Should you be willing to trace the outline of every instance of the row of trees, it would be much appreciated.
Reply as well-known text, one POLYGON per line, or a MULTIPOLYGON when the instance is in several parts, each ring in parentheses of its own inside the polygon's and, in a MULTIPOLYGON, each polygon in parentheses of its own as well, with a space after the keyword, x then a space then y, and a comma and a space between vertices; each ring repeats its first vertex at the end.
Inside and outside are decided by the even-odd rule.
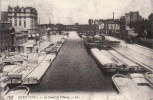
POLYGON ((138 21, 131 23, 130 23, 129 27, 132 28, 134 28, 134 30, 137 34, 138 32, 138 37, 140 37, 144 38, 144 37, 149 39, 153 39, 153 31, 152 26, 153 22, 152 24, 151 21, 146 19, 138 21))

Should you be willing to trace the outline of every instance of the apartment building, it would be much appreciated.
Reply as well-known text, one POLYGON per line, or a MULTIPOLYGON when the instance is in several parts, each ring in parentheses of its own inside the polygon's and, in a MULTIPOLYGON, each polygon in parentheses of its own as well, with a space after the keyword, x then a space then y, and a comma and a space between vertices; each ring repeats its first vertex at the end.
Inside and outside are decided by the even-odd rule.
POLYGON ((12 24, 12 26, 19 27, 23 27, 27 29, 28 30, 28 34, 29 38, 31 36, 37 36, 38 34, 38 17, 37 10, 35 8, 31 7, 18 7, 20 6, 12 7, 8 6, 8 19, 12 24), (34 34, 36 35, 33 35, 34 34))

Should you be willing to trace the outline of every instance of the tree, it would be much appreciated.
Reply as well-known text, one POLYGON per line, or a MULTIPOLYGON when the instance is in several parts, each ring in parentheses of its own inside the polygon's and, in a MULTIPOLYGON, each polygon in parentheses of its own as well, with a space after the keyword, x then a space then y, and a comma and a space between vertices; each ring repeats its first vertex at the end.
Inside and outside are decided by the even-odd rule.
POLYGON ((139 21, 138 21, 130 23, 129 27, 132 28, 134 28, 134 30, 137 34, 138 32, 138 37, 146 37, 146 38, 150 36, 147 36, 151 34, 149 32, 151 28, 151 22, 148 20, 141 20, 139 21))

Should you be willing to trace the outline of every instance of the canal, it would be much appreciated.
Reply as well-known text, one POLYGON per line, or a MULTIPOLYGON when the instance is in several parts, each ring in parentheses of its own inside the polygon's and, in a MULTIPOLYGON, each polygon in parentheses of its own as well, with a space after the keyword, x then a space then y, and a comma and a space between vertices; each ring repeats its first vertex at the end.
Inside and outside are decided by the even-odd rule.
POLYGON ((97 64, 91 56, 87 51, 85 47, 82 39, 78 36, 76 32, 70 32, 69 36, 65 42, 64 43, 57 57, 44 76, 40 83, 40 84, 30 87, 30 92, 33 93, 44 92, 42 93, 49 92, 73 92, 77 91, 84 92, 115 92, 115 91, 112 85, 111 77, 109 76, 103 75, 102 71, 101 70, 98 66, 97 64))

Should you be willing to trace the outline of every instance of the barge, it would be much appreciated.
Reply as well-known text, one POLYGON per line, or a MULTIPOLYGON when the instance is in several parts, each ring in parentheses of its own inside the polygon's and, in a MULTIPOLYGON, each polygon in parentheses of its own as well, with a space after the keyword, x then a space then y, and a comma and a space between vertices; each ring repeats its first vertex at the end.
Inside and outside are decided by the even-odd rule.
POLYGON ((121 55, 115 51, 113 50, 108 51, 118 59, 122 61, 127 67, 130 73, 131 72, 140 72, 141 70, 141 68, 135 63, 129 60, 121 55))
POLYGON ((45 58, 32 72, 22 80, 22 84, 25 85, 32 85, 40 83, 41 80, 45 73, 52 63, 56 56, 55 54, 48 54, 45 58))
POLYGON ((115 63, 103 54, 101 53, 99 49, 95 48, 92 48, 91 51, 91 53, 95 59, 99 64, 101 68, 102 68, 105 73, 115 73, 117 71, 117 67, 116 63, 115 63))
POLYGON ((124 73, 129 71, 129 69, 127 65, 127 63, 126 65, 123 61, 122 63, 122 60, 119 59, 110 53, 109 51, 105 50, 101 50, 99 51, 110 59, 117 64, 117 72, 121 72, 124 73))
POLYGON ((142 98, 143 94, 142 96, 141 91, 137 85, 138 84, 136 84, 129 78, 121 74, 117 74, 113 76, 112 79, 114 85, 120 94, 129 100, 129 99, 132 100, 144 100, 143 96, 142 98))
POLYGON ((146 73, 145 73, 144 77, 145 75, 145 77, 152 86, 153 84, 153 73, 152 72, 148 72, 146 73))
POLYGON ((145 98, 149 100, 149 98, 153 98, 153 85, 148 82, 142 73, 132 73, 134 74, 130 74, 130 77, 132 80, 133 81, 136 83, 141 90, 145 98))

